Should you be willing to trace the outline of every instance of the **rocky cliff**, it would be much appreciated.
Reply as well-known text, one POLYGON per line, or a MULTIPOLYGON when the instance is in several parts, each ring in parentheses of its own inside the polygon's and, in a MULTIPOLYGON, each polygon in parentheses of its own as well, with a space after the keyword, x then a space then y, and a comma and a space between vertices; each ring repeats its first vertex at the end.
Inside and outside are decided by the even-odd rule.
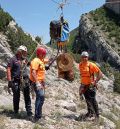
POLYGON ((103 31, 98 28, 97 27, 94 23, 95 22, 90 19, 92 19, 90 14, 84 14, 86 15, 82 15, 81 19, 80 19, 79 32, 80 33, 78 37, 78 38, 80 42, 81 48, 83 48, 89 51, 90 55, 90 56, 92 59, 97 61, 98 62, 103 62, 103 61, 107 62, 112 66, 120 70, 120 56, 114 48, 109 45, 103 32, 103 31))
POLYGON ((106 2, 105 6, 110 9, 114 11, 115 13, 120 14, 120 0, 106 0, 106 2))
POLYGON ((0 33, 0 79, 2 79, 6 77, 6 68, 5 68, 7 64, 6 64, 8 60, 12 55, 12 52, 9 45, 7 41, 8 40, 6 36, 4 34, 0 33))

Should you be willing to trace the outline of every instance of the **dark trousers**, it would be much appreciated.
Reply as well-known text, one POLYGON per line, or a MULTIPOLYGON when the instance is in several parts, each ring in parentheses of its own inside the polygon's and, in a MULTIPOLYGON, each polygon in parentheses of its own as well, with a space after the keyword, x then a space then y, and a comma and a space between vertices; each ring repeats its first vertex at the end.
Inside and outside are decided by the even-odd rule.
MULTIPOLYGON (((19 110, 20 95, 20 80, 18 79, 14 79, 13 84, 12 90, 13 92, 13 103, 14 111, 16 114, 19 110)), ((30 91, 29 84, 25 84, 27 85, 23 88, 24 102, 25 100, 25 107, 28 115, 33 112, 30 111, 32 110, 31 106, 30 91)))
POLYGON ((98 117, 99 117, 99 113, 98 106, 96 99, 96 88, 94 87, 90 88, 89 88, 85 91, 84 96, 87 104, 88 114, 94 114, 98 117))

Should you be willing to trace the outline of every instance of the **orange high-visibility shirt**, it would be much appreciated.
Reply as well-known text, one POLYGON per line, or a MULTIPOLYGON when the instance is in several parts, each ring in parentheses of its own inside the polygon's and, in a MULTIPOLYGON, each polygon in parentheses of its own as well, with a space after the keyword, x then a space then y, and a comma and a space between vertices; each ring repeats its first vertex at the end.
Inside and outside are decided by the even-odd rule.
POLYGON ((45 63, 46 63, 49 61, 45 59, 46 60, 42 59, 44 60, 40 60, 39 58, 35 58, 31 61, 30 70, 30 80, 34 82, 35 82, 35 81, 32 74, 32 70, 36 70, 37 78, 38 81, 44 81, 45 77, 45 63))
POLYGON ((85 63, 81 62, 79 65, 79 67, 81 78, 80 80, 81 84, 87 85, 92 84, 90 83, 94 81, 94 75, 100 71, 99 67, 94 63, 87 61, 89 62, 85 63))

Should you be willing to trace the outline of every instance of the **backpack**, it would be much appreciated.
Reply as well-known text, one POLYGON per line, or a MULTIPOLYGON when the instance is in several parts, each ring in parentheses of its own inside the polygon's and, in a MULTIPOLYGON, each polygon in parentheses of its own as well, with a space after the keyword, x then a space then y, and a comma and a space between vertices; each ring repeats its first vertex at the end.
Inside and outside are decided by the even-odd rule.
POLYGON ((63 24, 60 20, 56 21, 58 20, 54 20, 50 22, 50 35, 51 39, 52 39, 56 40, 60 42, 64 42, 68 40, 69 36, 69 26, 67 21, 63 21, 63 24))
POLYGON ((56 39, 60 39, 61 35, 61 26, 62 26, 60 21, 54 20, 50 22, 50 35, 51 39, 58 40, 56 39))

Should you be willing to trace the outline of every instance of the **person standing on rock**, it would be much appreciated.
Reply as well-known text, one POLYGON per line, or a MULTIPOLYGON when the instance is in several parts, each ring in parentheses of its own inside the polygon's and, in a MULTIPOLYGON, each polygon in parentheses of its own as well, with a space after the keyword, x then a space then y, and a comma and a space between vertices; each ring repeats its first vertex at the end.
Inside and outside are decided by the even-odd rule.
POLYGON ((14 112, 16 115, 19 111, 19 107, 20 95, 20 90, 22 89, 24 97, 26 112, 27 110, 27 115, 30 116, 32 115, 32 111, 31 104, 30 94, 29 79, 28 80, 29 76, 30 75, 26 75, 24 71, 25 70, 25 66, 27 66, 26 62, 27 60, 26 61, 27 53, 27 48, 25 46, 21 45, 22 46, 19 46, 15 55, 16 56, 14 56, 9 60, 7 68, 7 72, 8 86, 8 92, 11 93, 11 89, 12 89, 13 95, 13 104, 14 112), (28 84, 26 81, 27 78, 28 84), (24 82, 26 83, 23 83, 24 82))
POLYGON ((89 61, 88 60, 89 56, 88 52, 84 51, 83 51, 81 55, 81 61, 79 65, 80 74, 81 80, 81 84, 79 90, 79 94, 81 99, 83 94, 84 95, 87 105, 87 109, 88 111, 86 115, 85 114, 85 118, 88 118, 94 116, 98 119, 99 117, 99 111, 97 102, 95 96, 96 98, 96 93, 97 85, 98 81, 102 78, 102 73, 101 71, 96 64, 89 61))
POLYGON ((46 67, 45 64, 48 63, 48 59, 45 59, 46 53, 46 49, 42 47, 38 47, 36 50, 36 54, 37 58, 36 56, 31 62, 30 71, 30 79, 32 83, 34 90, 36 94, 35 109, 35 113, 34 120, 35 122, 39 120, 42 116, 42 107, 44 103, 45 95, 45 70, 48 70, 49 68, 50 67, 46 67))

